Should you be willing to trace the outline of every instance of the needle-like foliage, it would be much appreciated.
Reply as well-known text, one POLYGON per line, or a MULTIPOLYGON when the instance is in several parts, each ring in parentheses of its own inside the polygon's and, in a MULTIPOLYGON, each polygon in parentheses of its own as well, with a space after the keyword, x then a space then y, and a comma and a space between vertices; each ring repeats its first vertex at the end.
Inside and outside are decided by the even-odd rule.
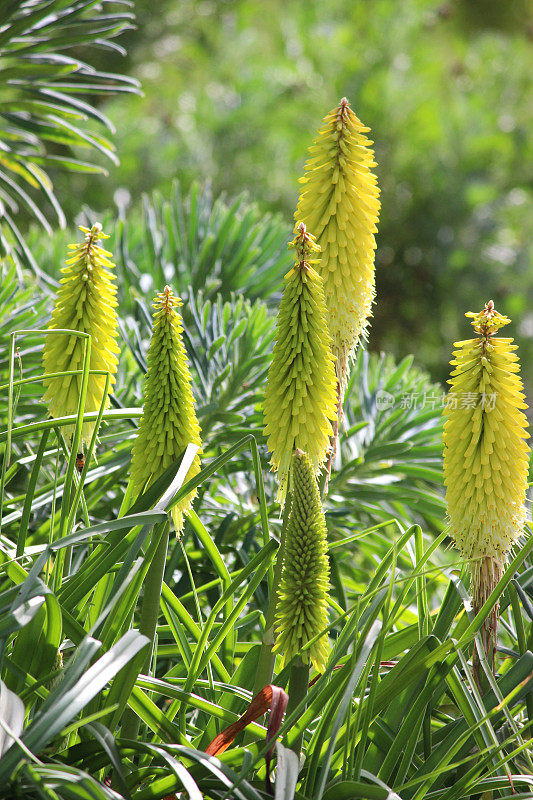
MULTIPOLYGON (((85 237, 81 243, 68 246, 72 252, 62 271, 63 276, 49 327, 51 330, 70 329, 91 335, 90 369, 108 372, 110 376, 110 389, 114 384, 118 361, 116 298, 114 264, 109 260, 113 255, 98 244, 101 239, 109 238, 96 223, 91 229, 79 227, 85 237)), ((83 370, 86 339, 72 335, 47 335, 43 355, 44 375, 67 371, 83 370)), ((55 417, 77 413, 82 383, 82 374, 44 379, 45 394, 44 399, 49 405, 50 414, 55 417)), ((105 389, 106 375, 90 374, 84 412, 94 412, 100 409, 105 389)), ((95 422, 84 422, 82 430, 82 440, 86 443, 91 439, 95 422)), ((72 435, 75 426, 64 429, 68 437, 72 435)))
MULTIPOLYGON (((158 478, 183 452, 189 443, 201 446, 200 431, 195 412, 190 373, 182 337, 183 325, 178 309, 182 302, 167 285, 162 293, 157 294, 154 300, 153 332, 148 353, 148 370, 145 378, 143 415, 140 422, 138 434, 132 450, 131 477, 135 493, 143 491, 147 484, 158 478)), ((183 525, 183 515, 189 508, 197 491, 192 491, 172 510, 174 524, 177 532, 181 532, 183 525)), ((200 471, 200 455, 197 454, 186 478, 187 481, 200 471)))
POLYGON ((371 129, 364 126, 351 109, 347 100, 343 98, 338 106, 326 116, 313 144, 309 149, 309 159, 306 163, 295 219, 303 221, 322 249, 322 257, 317 269, 323 278, 328 317, 328 324, 333 342, 333 352, 337 358, 336 367, 341 393, 344 393, 348 370, 348 362, 361 338, 365 336, 375 292, 374 261, 376 228, 380 206, 377 180, 372 170, 375 165, 372 143, 365 134, 371 129))
POLYGON ((272 454, 271 464, 278 474, 279 485, 278 501, 283 503, 290 483, 291 460, 295 447, 307 452, 315 476, 325 461, 332 431, 331 421, 336 417, 336 381, 326 321, 322 280, 313 267, 317 260, 310 257, 320 252, 314 238, 301 222, 290 246, 295 249, 295 267, 284 277, 285 285, 278 316, 272 363, 268 375, 264 407, 265 433, 268 437, 267 445, 272 454))

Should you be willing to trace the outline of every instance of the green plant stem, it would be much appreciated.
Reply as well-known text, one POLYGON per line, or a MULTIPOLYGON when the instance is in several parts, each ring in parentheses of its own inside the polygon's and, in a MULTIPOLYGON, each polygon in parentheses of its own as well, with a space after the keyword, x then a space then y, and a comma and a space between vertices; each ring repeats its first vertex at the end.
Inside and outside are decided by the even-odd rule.
POLYGON ((49 436, 50 430, 44 431, 37 451, 35 460, 28 485, 17 537, 17 545, 16 554, 17 558, 24 554, 26 539, 31 512, 31 508, 37 482, 41 468, 44 455, 49 436))
MULTIPOLYGON (((516 630, 518 651, 523 656, 529 648, 530 649, 527 639, 524 626, 519 596, 513 581, 509 585, 508 589, 516 630)), ((527 713, 530 724, 533 724, 533 691, 528 691, 525 698, 527 713)), ((533 735, 531 727, 525 735, 530 739, 533 735)), ((533 638, 533 628, 532 630, 532 640, 533 638)))
MULTIPOLYGON (((145 579, 139 626, 139 631, 150 639, 150 644, 142 670, 144 674, 149 674, 155 643, 155 638, 160 606, 160 602, 169 538, 169 531, 170 523, 167 521, 145 579)), ((139 727, 139 717, 132 711, 128 709, 125 714, 122 732, 123 738, 136 740, 139 727)))
POLYGON ((127 512, 131 505, 132 499, 134 492, 133 483, 131 479, 130 479, 127 485, 123 498, 119 513, 119 518, 123 517, 127 512))
POLYGON ((253 697, 272 681, 276 655, 271 651, 275 641, 275 617, 277 601, 277 590, 280 583, 284 554, 286 529, 288 523, 292 500, 292 496, 288 492, 285 502, 280 538, 280 544, 274 569, 274 574, 267 612, 265 616, 265 626, 253 690, 253 697))
MULTIPOLYGON (((85 338, 85 344, 83 362, 83 370, 78 407, 70 448, 70 453, 68 457, 67 468, 64 484, 60 513, 59 532, 59 538, 66 537, 68 530, 68 524, 73 497, 74 475, 77 454, 81 445, 85 406, 87 396, 92 340, 90 335, 79 333, 78 336, 85 338)), ((65 566, 69 567, 72 553, 70 547, 67 551, 62 549, 58 554, 54 566, 54 591, 58 590, 62 582, 65 566)))
POLYGON ((336 390, 337 404, 337 414, 332 424, 333 431, 330 440, 330 446, 326 462, 319 480, 319 493, 323 502, 327 496, 329 481, 331 477, 331 473, 339 446, 339 428, 340 424, 343 419, 343 395, 342 395, 339 381, 337 380, 336 390))
MULTIPOLYGON (((303 700, 307 697, 310 669, 309 663, 305 663, 297 656, 292 665, 290 671, 288 691, 289 697, 286 715, 287 718, 303 700)), ((291 746, 293 750, 299 758, 303 740, 303 729, 299 736, 294 741, 291 746)), ((302 712, 306 709, 303 707, 302 712)))

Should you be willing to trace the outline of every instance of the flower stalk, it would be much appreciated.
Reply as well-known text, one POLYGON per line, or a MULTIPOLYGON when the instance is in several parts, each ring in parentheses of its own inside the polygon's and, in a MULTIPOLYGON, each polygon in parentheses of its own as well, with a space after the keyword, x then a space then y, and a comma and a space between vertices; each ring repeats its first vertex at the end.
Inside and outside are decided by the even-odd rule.
MULTIPOLYGON (((144 389, 144 404, 138 434, 132 449, 131 480, 134 495, 141 492, 164 472, 183 452, 190 442, 201 447, 200 430, 196 416, 192 391, 192 382, 182 338, 183 325, 178 309, 182 302, 167 285, 163 291, 155 296, 154 303, 153 330, 147 358, 148 366, 144 389)), ((183 526, 183 516, 190 507, 197 491, 192 491, 171 510, 176 533, 181 533, 183 526)), ((186 476, 186 482, 200 471, 200 454, 198 452, 186 476)))
POLYGON ((281 652, 288 661, 296 655, 303 664, 311 663, 319 673, 324 671, 329 651, 328 634, 322 633, 328 626, 327 612, 328 606, 329 566, 327 552, 327 528, 314 472, 308 455, 296 449, 293 459, 294 472, 292 505, 286 533, 282 572, 276 614, 277 637, 273 652, 281 652))
POLYGON ((265 618, 265 626, 255 685, 258 692, 271 681, 276 655, 274 651, 277 593, 281 580, 286 534, 292 503, 292 477, 294 452, 297 448, 307 453, 307 462, 314 480, 326 460, 333 431, 332 422, 336 417, 336 379, 330 337, 327 325, 322 280, 314 267, 317 263, 320 249, 304 224, 300 223, 296 226, 294 239, 289 245, 295 250, 295 266, 284 277, 285 285, 278 316, 272 364, 269 371, 264 406, 265 434, 268 438, 267 445, 272 454, 271 464, 278 474, 278 502, 284 504, 283 523, 271 594, 265 618))
MULTIPOLYGON (((114 265, 110 260, 113 255, 99 245, 100 240, 108 238, 98 223, 91 228, 79 227, 85 237, 81 243, 69 245, 72 254, 61 271, 63 275, 49 326, 50 330, 71 330, 90 335, 91 339, 88 380, 86 389, 85 412, 99 412, 106 391, 106 373, 109 373, 109 390, 114 385, 118 362, 116 296, 115 277, 112 272, 114 265)), ((50 415, 56 417, 77 414, 83 387, 83 368, 87 337, 59 334, 47 336, 43 353, 44 386, 45 390, 44 399, 48 404, 50 415), (66 374, 61 377, 46 377, 59 372, 71 373, 78 370, 78 374, 66 374)), ((86 445, 91 439, 95 426, 95 422, 83 422, 81 435, 82 443, 86 445)), ((65 428, 67 441, 73 436, 75 425, 65 428)))
POLYGON ((291 487, 292 456, 295 449, 299 448, 307 453, 313 474, 317 475, 326 459, 332 432, 332 421, 336 416, 336 380, 330 338, 327 326, 322 280, 314 268, 319 250, 314 238, 306 229, 304 223, 297 225, 295 238, 289 245, 295 249, 295 265, 284 278, 285 284, 277 321, 275 347, 266 387, 264 407, 265 434, 268 438, 267 445, 272 454, 271 463, 278 475, 279 487, 277 496, 278 502, 283 503, 291 487))
MULTIPOLYGON (((450 533, 456 545, 470 565, 473 609, 477 614, 503 575, 509 552, 521 537, 526 516, 525 503, 527 487, 529 455, 526 409, 518 359, 512 339, 499 336, 499 330, 511 321, 496 311, 490 300, 480 313, 469 312, 476 337, 455 344, 451 385, 444 412, 447 418, 444 427, 444 472, 450 533)), ((490 665, 494 671, 497 640, 498 607, 497 603, 482 627, 483 644, 490 665)), ((479 664, 474 654, 477 675, 479 664)))
POLYGON ((375 238, 380 207, 377 179, 372 170, 375 166, 372 142, 366 135, 370 129, 364 126, 351 109, 347 99, 343 98, 337 107, 326 116, 313 144, 309 149, 309 158, 306 163, 295 218, 304 222, 323 252, 317 270, 323 278, 328 321, 339 384, 339 412, 342 405, 349 369, 349 362, 361 338, 366 339, 369 318, 375 295, 374 257, 376 245, 375 238))

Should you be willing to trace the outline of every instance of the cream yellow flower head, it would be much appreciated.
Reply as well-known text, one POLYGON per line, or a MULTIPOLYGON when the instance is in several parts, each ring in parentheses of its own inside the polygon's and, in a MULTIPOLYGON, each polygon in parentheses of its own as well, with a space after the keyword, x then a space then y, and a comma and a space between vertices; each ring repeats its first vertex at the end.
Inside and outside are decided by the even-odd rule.
POLYGON ((377 179, 372 170, 375 165, 372 143, 365 134, 371 129, 364 126, 351 109, 347 100, 343 98, 338 106, 325 117, 314 143, 309 149, 309 159, 306 164, 295 218, 304 222, 321 247, 322 257, 317 270, 323 278, 328 324, 333 342, 333 352, 337 358, 336 369, 342 394, 346 384, 349 359, 353 354, 361 337, 365 337, 375 293, 374 259, 376 243, 375 238, 380 207, 377 179))
POLYGON ((476 334, 475 338, 456 342, 449 391, 444 412, 447 418, 444 427, 444 471, 450 534, 461 553, 471 563, 474 604, 478 607, 490 592, 502 571, 508 552, 521 536, 526 515, 525 503, 528 478, 529 448, 526 443, 528 423, 523 410, 527 408, 513 339, 498 336, 499 329, 511 321, 498 313, 491 300, 480 313, 468 312, 476 334))
MULTIPOLYGON (((183 452, 189 443, 201 446, 200 431, 196 416, 191 385, 191 377, 182 338, 183 325, 178 309, 182 302, 167 285, 162 293, 157 294, 154 300, 153 330, 147 358, 148 366, 144 388, 144 405, 138 433, 132 450, 131 479, 136 493, 141 492, 164 472, 183 452)), ((179 534, 183 528, 183 515, 190 507, 197 491, 193 491, 171 510, 175 527, 179 534)), ((200 454, 198 452, 186 477, 185 483, 200 471, 200 454)))
POLYGON ((327 329, 322 280, 312 265, 317 263, 317 259, 310 260, 311 255, 318 256, 319 250, 313 236, 309 234, 302 223, 296 227, 296 235, 291 245, 295 250, 295 265, 284 278, 285 284, 277 321, 276 336, 272 363, 268 375, 264 406, 265 434, 268 438, 267 445, 272 454, 271 463, 279 476, 278 502, 284 502, 290 479, 293 451, 297 448, 307 451, 314 474, 318 473, 327 456, 332 428, 331 421, 336 417, 336 381, 333 356, 330 349, 331 340, 327 329))
MULTIPOLYGON (((111 377, 110 388, 114 385, 118 361, 116 298, 115 277, 112 272, 114 265, 110 260, 112 254, 101 247, 98 242, 109 237, 103 233, 101 225, 97 223, 90 228, 79 227, 84 236, 82 243, 69 245, 72 252, 61 271, 63 275, 49 326, 51 330, 68 329, 91 334, 90 369, 108 371, 111 377)), ((43 355, 43 365, 45 376, 59 372, 82 370, 86 339, 67 334, 47 335, 43 355)), ((45 395, 51 416, 60 417, 77 413, 82 382, 82 374, 44 379, 45 395)), ((90 374, 85 405, 85 412, 96 412, 101 408, 107 376, 90 374)), ((82 440, 87 443, 93 434, 95 422, 85 422, 82 428, 82 440)), ((68 426, 65 430, 67 437, 72 436, 75 426, 68 426)))

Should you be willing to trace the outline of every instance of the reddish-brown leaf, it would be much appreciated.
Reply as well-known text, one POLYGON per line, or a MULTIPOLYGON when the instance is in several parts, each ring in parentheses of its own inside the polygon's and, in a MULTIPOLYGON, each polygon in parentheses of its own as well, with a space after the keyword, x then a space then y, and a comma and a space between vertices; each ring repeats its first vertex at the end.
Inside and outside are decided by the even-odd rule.
MULTIPOLYGON (((252 700, 244 714, 235 722, 226 727, 209 745, 205 752, 209 755, 216 756, 224 752, 232 743, 237 735, 245 729, 247 725, 264 715, 270 709, 266 740, 267 742, 275 738, 280 727, 288 701, 288 695, 284 690, 277 686, 271 684, 264 687, 252 700)), ((270 765, 274 747, 272 746, 266 755, 266 762, 267 774, 266 781, 267 791, 272 792, 272 787, 270 779, 270 765)), ((176 795, 169 795, 163 800, 176 800, 176 795)))
POLYGON ((235 722, 228 726, 211 742, 205 752, 210 755, 217 755, 225 751, 232 743, 237 735, 249 724, 264 715, 267 710, 271 710, 267 731, 267 741, 274 737, 279 729, 288 700, 288 695, 279 687, 272 685, 267 685, 254 697, 244 714, 235 722))

